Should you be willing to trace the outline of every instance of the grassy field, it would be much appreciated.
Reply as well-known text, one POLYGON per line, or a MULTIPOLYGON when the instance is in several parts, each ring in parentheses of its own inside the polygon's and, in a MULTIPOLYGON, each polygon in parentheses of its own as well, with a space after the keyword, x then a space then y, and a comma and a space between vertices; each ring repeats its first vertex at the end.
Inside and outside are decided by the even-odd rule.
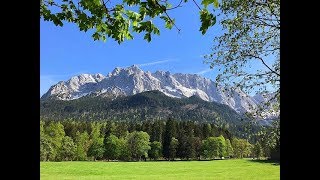
POLYGON ((260 162, 244 159, 239 160, 225 160, 203 161, 184 161, 168 162, 164 161, 152 162, 41 162, 41 179, 113 179, 184 179, 182 180, 191 179, 212 179, 216 180, 221 179, 234 179, 239 180, 246 179, 280 179, 280 165, 272 163, 260 162))

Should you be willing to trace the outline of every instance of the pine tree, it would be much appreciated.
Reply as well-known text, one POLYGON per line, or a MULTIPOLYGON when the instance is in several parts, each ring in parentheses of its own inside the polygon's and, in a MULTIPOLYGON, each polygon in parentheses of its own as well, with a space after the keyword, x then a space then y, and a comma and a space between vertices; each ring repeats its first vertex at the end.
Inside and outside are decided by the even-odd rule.
POLYGON ((152 126, 152 130, 150 139, 151 141, 155 141, 162 142, 163 140, 162 136, 163 134, 163 128, 164 130, 163 122, 159 120, 157 121, 155 121, 152 126))
POLYGON ((203 139, 205 139, 209 137, 210 137, 211 133, 211 125, 206 123, 202 125, 203 139))
POLYGON ((166 123, 165 128, 165 129, 163 145, 163 154, 164 158, 169 159, 170 157, 170 144, 173 137, 175 137, 176 133, 175 122, 170 117, 166 123))

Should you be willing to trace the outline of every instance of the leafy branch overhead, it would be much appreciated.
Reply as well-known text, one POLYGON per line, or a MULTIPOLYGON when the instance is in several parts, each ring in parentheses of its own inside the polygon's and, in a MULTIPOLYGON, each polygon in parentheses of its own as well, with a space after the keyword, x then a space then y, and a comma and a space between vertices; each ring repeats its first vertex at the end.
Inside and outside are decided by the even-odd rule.
MULTIPOLYGON (((172 3, 168 0, 124 0, 120 1, 102 0, 64 0, 60 1, 54 0, 40 0, 40 18, 42 18, 46 21, 51 21, 57 26, 63 26, 65 22, 73 23, 77 25, 80 31, 86 32, 89 30, 93 30, 92 36, 94 40, 101 40, 106 41, 107 38, 111 38, 117 41, 119 44, 125 40, 129 40, 133 39, 132 32, 144 33, 144 38, 150 43, 152 34, 160 35, 160 29, 153 23, 153 19, 160 18, 164 21, 165 28, 169 29, 176 28, 179 33, 181 29, 177 25, 174 18, 169 15, 169 11, 182 7, 182 4, 187 4, 189 0, 172 1, 172 3)), ((203 7, 202 9, 195 0, 191 2, 199 8, 201 24, 200 30, 202 34, 205 34, 209 27, 213 26, 216 22, 216 16, 207 9, 212 4, 214 8, 218 8, 218 0, 202 0, 201 3, 203 7)))
MULTIPOLYGON (((279 111, 280 95, 280 0, 269 0, 265 1, 247 0, 227 0, 219 4, 220 15, 222 30, 224 33, 214 38, 214 43, 211 53, 205 56, 206 61, 211 68, 215 68, 221 72, 217 75, 216 80, 220 86, 231 86, 234 88, 228 88, 235 90, 239 89, 243 90, 247 93, 255 92, 259 94, 264 98, 268 97, 269 100, 256 110, 255 116, 261 115, 265 114, 264 110, 268 109, 269 113, 273 113, 279 111)), ((203 5, 206 7, 212 0, 206 0, 203 5)), ((203 12, 200 16, 212 16, 203 12)), ((206 25, 211 25, 207 21, 206 25)))

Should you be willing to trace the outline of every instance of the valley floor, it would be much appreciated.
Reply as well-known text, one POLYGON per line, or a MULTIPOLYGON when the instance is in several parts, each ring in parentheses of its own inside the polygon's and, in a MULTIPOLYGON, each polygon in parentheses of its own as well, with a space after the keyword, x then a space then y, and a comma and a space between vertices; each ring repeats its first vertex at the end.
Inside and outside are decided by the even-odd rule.
POLYGON ((42 180, 49 179, 130 179, 206 179, 213 179, 217 180, 222 179, 235 179, 239 180, 256 179, 261 179, 276 180, 280 179, 280 165, 271 162, 257 161, 246 159, 233 159, 229 160, 197 161, 159 161, 137 162, 59 162, 40 162, 40 176, 42 180))

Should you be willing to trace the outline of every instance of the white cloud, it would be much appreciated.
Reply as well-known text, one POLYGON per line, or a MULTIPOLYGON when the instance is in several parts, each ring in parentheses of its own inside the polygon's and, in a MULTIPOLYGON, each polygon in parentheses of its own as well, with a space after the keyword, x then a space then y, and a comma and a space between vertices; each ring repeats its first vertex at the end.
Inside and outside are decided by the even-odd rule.
POLYGON ((160 64, 172 61, 173 60, 168 60, 170 59, 166 60, 163 60, 151 62, 147 63, 139 64, 137 65, 141 67, 147 66, 151 66, 156 64, 160 64))
POLYGON ((196 74, 200 74, 201 75, 209 72, 213 70, 214 69, 209 69, 211 68, 207 69, 197 72, 196 74))

